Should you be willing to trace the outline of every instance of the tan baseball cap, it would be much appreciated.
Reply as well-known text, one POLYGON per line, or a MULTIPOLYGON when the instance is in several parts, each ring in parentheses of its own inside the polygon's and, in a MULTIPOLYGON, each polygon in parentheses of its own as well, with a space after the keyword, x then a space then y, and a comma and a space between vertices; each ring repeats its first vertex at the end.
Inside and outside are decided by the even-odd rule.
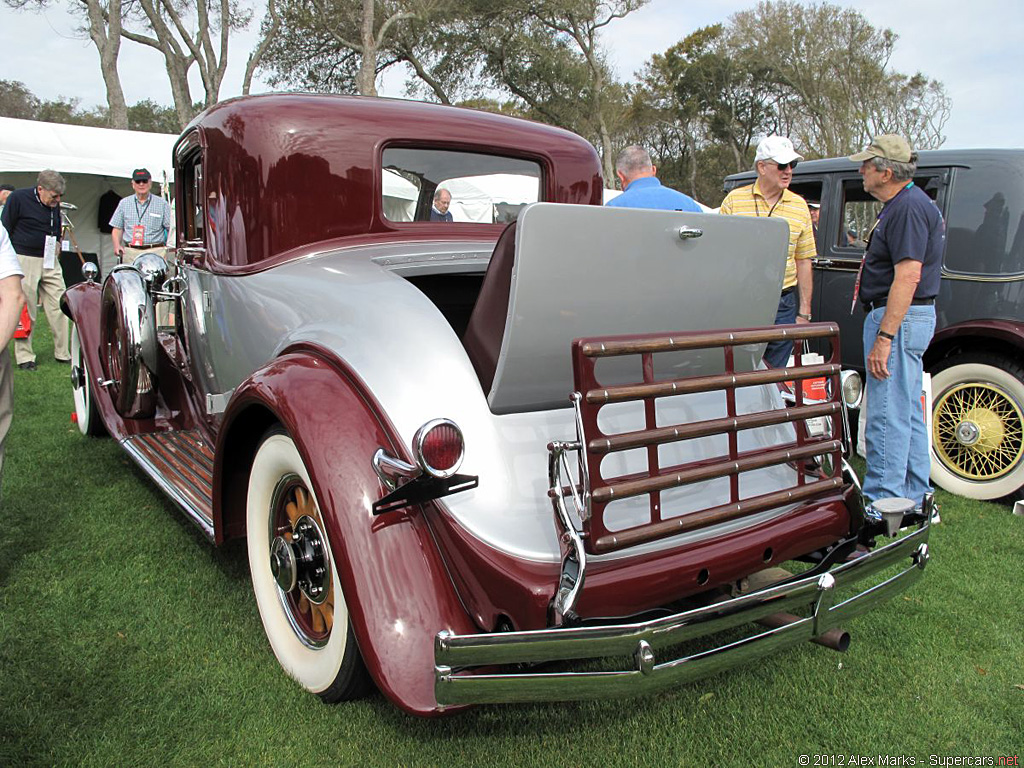
POLYGON ((873 138, 872 142, 861 152, 851 155, 848 159, 855 162, 862 162, 877 157, 904 163, 911 162, 912 152, 910 145, 902 136, 894 134, 883 134, 873 138))

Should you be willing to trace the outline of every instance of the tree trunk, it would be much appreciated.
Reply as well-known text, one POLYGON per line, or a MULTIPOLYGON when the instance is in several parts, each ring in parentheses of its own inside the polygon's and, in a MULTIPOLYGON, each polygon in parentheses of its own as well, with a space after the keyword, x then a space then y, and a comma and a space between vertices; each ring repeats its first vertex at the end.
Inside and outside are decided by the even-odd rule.
POLYGON ((180 128, 184 129, 195 115, 188 83, 188 69, 191 63, 186 57, 179 56, 169 51, 164 51, 166 69, 168 76, 175 108, 180 128))
POLYGON ((277 33, 280 26, 280 18, 276 11, 276 0, 268 0, 267 7, 267 13, 270 18, 271 22, 256 49, 252 51, 248 57, 241 90, 242 95, 250 95, 251 82, 256 70, 259 66, 270 44, 277 33))
POLYGON ((361 64, 356 80, 357 91, 360 95, 369 96, 377 96, 376 82, 376 60, 377 48, 374 33, 374 0, 363 0, 362 4, 363 8, 361 35, 361 64))
POLYGON ((89 34, 100 56, 101 71, 106 89, 108 105, 108 120, 111 128, 128 129, 127 107, 117 68, 121 34, 121 0, 109 0, 107 11, 109 22, 104 17, 104 10, 101 5, 101 0, 87 0, 87 13, 89 21, 89 34))

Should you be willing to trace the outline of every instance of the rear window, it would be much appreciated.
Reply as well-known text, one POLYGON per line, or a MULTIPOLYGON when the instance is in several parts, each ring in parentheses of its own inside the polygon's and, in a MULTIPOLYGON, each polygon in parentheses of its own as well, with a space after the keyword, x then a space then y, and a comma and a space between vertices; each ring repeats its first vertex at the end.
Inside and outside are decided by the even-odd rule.
POLYGON ((505 223, 514 220, 522 207, 529 203, 541 201, 542 175, 540 163, 523 159, 478 153, 431 149, 407 148, 389 148, 383 152, 382 191, 382 209, 387 220, 399 222, 421 222, 448 220, 465 223, 505 223))
POLYGON ((957 168, 953 182, 952 203, 948 208, 945 268, 949 271, 981 275, 1008 275, 1024 273, 1024 167, 1008 163, 978 162, 967 168, 957 168))

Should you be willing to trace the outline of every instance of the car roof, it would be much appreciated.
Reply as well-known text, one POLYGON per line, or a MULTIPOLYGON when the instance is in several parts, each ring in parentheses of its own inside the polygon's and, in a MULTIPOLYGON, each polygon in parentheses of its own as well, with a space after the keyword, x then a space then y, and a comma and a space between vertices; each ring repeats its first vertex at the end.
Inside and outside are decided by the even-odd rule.
MULTIPOLYGON (((1024 166, 1024 149, 990 149, 955 149, 921 150, 919 154, 917 166, 921 168, 956 165, 967 167, 982 160, 994 160, 1024 166)), ((800 162, 794 174, 795 176, 848 171, 856 171, 861 165, 844 157, 818 159, 800 162)), ((728 175, 724 181, 728 187, 733 186, 732 182, 756 179, 756 174, 754 170, 728 175)))

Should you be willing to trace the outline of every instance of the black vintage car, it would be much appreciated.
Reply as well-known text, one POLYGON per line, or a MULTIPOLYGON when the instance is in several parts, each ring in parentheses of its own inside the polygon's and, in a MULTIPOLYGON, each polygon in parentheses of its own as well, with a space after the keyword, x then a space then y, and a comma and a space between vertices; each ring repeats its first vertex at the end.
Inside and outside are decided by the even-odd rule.
MULTIPOLYGON (((934 200, 946 220, 947 238, 940 295, 937 300, 937 330, 925 358, 926 370, 932 374, 932 480, 946 490, 975 499, 1024 498, 1024 267, 1024 150, 922 150, 914 182, 934 200)), ((843 158, 803 162, 795 171, 791 189, 807 199, 821 203, 815 264, 814 318, 840 324, 843 365, 864 371, 861 332, 864 310, 852 304, 854 283, 863 254, 863 238, 871 228, 881 204, 864 191, 858 173, 859 165, 843 158)), ((725 190, 753 182, 753 171, 726 178, 725 190)))

